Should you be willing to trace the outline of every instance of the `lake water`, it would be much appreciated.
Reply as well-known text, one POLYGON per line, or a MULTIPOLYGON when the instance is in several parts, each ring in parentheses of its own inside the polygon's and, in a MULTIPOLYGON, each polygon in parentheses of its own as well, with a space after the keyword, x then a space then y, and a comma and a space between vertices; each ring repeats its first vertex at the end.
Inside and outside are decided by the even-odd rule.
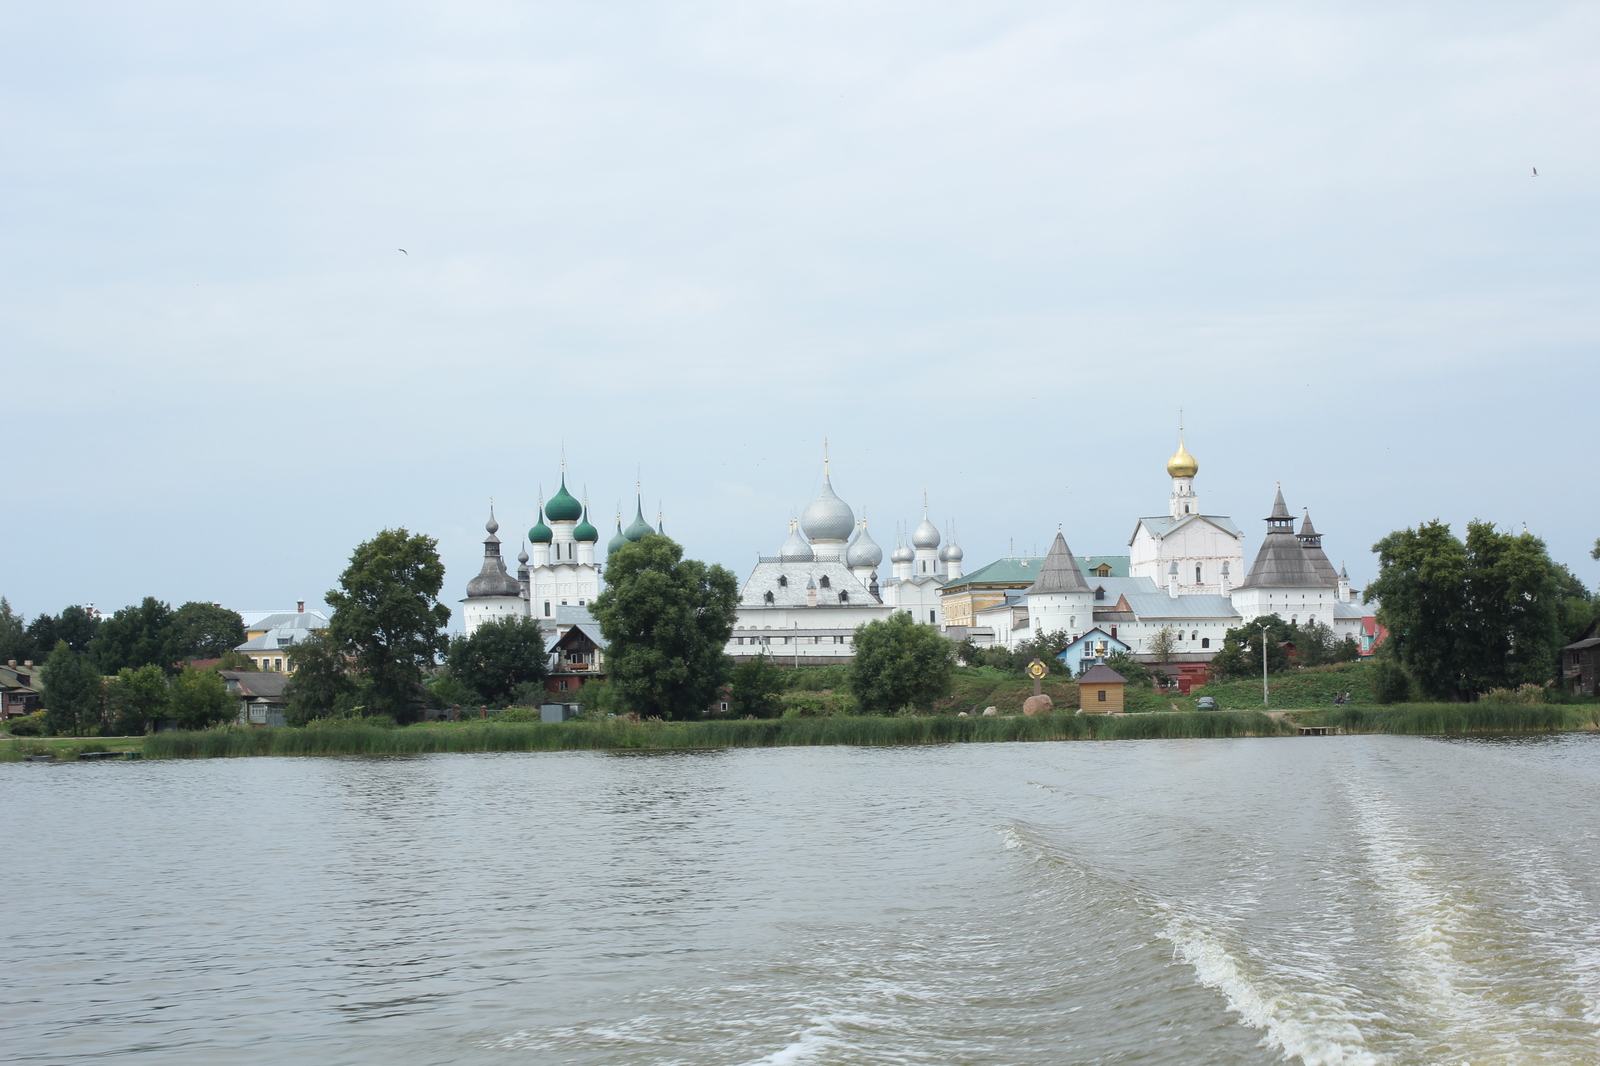
POLYGON ((1364 737, 751 750, 660 754, 555 753, 0 765, 3 836, 0 1056, 10 1063, 321 1064, 565 1064, 1560 1063, 1600 1063, 1600 736, 1489 741, 1364 737))

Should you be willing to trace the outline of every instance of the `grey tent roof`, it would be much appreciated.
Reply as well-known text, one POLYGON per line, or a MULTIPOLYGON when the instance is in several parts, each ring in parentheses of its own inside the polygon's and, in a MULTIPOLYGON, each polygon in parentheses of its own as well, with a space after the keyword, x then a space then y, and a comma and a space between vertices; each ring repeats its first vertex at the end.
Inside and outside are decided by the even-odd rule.
POLYGON ((1084 592, 1090 591, 1077 562, 1059 529, 1035 581, 1025 592, 1029 594, 1084 592))
POLYGON ((1335 571, 1321 546, 1321 535, 1315 531, 1308 510, 1297 537, 1321 583, 1331 587, 1337 586, 1340 578, 1339 573, 1335 571))
POLYGON ((1268 528, 1254 562, 1241 588, 1324 588, 1325 583, 1293 530, 1293 522, 1279 487, 1272 512, 1267 520, 1268 528))

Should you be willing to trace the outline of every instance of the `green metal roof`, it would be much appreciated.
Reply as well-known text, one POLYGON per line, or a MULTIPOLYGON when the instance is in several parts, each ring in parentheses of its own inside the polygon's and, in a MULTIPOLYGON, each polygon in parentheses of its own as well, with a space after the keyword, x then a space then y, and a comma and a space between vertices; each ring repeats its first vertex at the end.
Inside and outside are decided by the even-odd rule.
MULTIPOLYGON (((1038 578, 1045 556, 1003 558, 979 568, 944 586, 946 591, 970 586, 975 587, 1015 585, 1029 586, 1038 578)), ((1111 577, 1128 577, 1129 556, 1088 556, 1076 558, 1086 577, 1103 562, 1112 566, 1111 577)))
POLYGON ((545 523, 542 507, 540 517, 535 526, 529 529, 528 538, 531 543, 537 543, 548 544, 552 541, 553 533, 549 526, 545 523))
POLYGON ((582 521, 575 528, 573 534, 575 542, 597 542, 599 534, 597 529, 588 521, 587 510, 585 507, 582 521))

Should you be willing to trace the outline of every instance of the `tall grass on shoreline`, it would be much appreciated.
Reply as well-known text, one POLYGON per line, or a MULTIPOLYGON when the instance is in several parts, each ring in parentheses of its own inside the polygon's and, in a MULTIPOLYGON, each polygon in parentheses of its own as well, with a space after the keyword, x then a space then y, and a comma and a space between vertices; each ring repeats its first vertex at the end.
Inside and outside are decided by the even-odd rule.
POLYGON ((1188 713, 1121 716, 955 717, 892 718, 868 717, 683 722, 642 722, 494 723, 386 729, 359 723, 325 723, 313 728, 238 729, 157 733, 145 739, 145 758, 193 758, 277 755, 417 754, 443 752, 602 750, 653 750, 826 745, 873 746, 973 742, 1276 736, 1294 729, 1259 712, 1188 713))
POLYGON ((1575 730, 1592 730, 1600 726, 1600 705, 1525 705, 1479 702, 1455 704, 1410 704, 1387 707, 1355 707, 1317 712, 1316 723, 1338 727, 1345 733, 1378 733, 1411 735, 1536 733, 1575 730))

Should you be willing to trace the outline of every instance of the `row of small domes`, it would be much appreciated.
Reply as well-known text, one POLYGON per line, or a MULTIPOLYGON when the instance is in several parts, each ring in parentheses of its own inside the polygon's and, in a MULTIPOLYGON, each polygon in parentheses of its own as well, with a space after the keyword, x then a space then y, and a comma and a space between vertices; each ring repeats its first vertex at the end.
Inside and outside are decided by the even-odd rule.
MULTIPOLYGON (((555 534, 547 522, 577 522, 571 534, 575 542, 598 543, 599 531, 589 520, 587 505, 574 498, 566 488, 563 475, 559 490, 549 501, 542 504, 540 516, 535 525, 528 530, 527 540, 535 544, 550 544, 555 534)), ((608 544, 608 553, 616 550, 624 544, 638 541, 649 533, 660 532, 660 528, 652 528, 644 518, 640 500, 634 521, 624 530, 618 517, 616 534, 608 544)), ((492 513, 485 527, 492 536, 498 532, 499 526, 492 513)), ((526 562, 526 553, 519 554, 519 560, 526 562)))

